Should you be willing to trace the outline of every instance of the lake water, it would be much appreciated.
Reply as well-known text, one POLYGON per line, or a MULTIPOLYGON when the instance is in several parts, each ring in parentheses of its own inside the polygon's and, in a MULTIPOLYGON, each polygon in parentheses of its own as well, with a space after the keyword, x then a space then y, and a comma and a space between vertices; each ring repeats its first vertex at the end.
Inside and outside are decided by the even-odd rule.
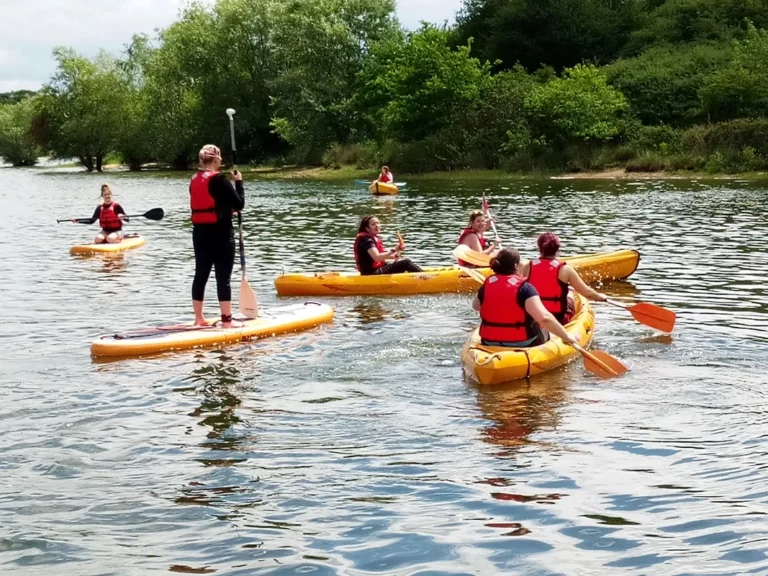
MULTIPOLYGON (((621 378, 603 382, 585 372, 580 362, 530 380, 484 389, 464 380, 458 352, 477 321, 469 295, 321 298, 337 310, 334 323, 301 334, 209 350, 106 362, 91 359, 88 344, 100 334, 153 324, 189 321, 193 263, 186 177, 90 175, 73 170, 2 168, 0 172, 0 344, 0 574, 189 574, 460 575, 768 574, 768 207, 768 187, 742 181, 605 181, 413 182, 395 198, 374 198, 354 183, 248 182, 245 218, 249 278, 264 308, 301 300, 276 297, 272 281, 282 271, 353 269, 351 247, 360 215, 379 214, 388 246, 400 229, 412 259, 421 264, 446 264, 468 211, 480 208, 480 193, 486 188, 502 237, 530 258, 537 233, 550 228, 560 233, 566 255, 636 247, 643 259, 631 279, 599 288, 620 300, 657 302, 679 313, 673 336, 656 335, 619 309, 597 304, 594 346, 623 359, 633 370, 621 378), (92 215, 102 180, 110 183, 117 199, 132 214, 162 205, 167 217, 160 222, 134 220, 126 227, 147 237, 147 245, 119 256, 72 257, 68 248, 95 235, 96 227, 54 222, 56 218, 92 215)), ((214 280, 206 291, 210 317, 216 316, 214 280)))

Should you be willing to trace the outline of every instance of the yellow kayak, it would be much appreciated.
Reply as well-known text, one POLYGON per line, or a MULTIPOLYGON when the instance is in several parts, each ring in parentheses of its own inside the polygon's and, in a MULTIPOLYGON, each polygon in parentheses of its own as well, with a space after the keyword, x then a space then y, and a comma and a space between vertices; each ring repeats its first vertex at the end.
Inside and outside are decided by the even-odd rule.
MULTIPOLYGON (((470 292, 478 290, 478 283, 457 266, 425 268, 423 272, 386 275, 372 275, 362 276, 357 272, 288 273, 278 276, 274 282, 277 291, 281 296, 384 295, 406 295, 453 292, 470 292)), ((637 269, 640 257, 639 252, 631 249, 612 252, 562 258, 576 269, 585 281, 593 283, 601 281, 620 280, 628 277, 637 269)), ((477 268, 486 277, 491 273, 490 268, 477 268)))
POLYGON ((368 187, 370 192, 375 195, 393 195, 398 194, 399 191, 397 186, 391 183, 387 183, 375 181, 368 187))
POLYGON ((242 321, 242 326, 223 329, 215 324, 201 327, 188 324, 148 328, 128 331, 102 336, 91 343, 91 355, 98 357, 118 357, 133 356, 246 341, 309 329, 329 321, 334 317, 334 311, 330 306, 312 302, 276 308, 261 313, 260 318, 242 321))
POLYGON ((76 245, 70 249, 70 254, 84 254, 107 253, 114 253, 127 250, 141 246, 145 243, 145 239, 141 235, 135 235, 124 237, 121 242, 112 244, 108 243, 76 245))
MULTIPOLYGON (((489 385, 530 377, 566 364, 581 355, 576 349, 563 343, 561 339, 553 336, 546 344, 528 348, 508 348, 481 345, 478 328, 469 337, 462 350, 461 357, 465 373, 472 379, 480 384, 489 385)), ((572 321, 565 327, 571 336, 576 336, 580 345, 586 349, 592 338, 594 326, 594 312, 585 298, 574 292, 576 313, 572 321)))

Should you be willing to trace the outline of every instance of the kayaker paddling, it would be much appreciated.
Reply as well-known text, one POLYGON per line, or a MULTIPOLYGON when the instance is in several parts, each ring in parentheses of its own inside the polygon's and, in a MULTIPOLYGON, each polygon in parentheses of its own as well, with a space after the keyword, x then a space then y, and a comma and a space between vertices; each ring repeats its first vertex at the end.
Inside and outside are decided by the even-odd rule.
POLYGON ((113 201, 113 194, 108 184, 101 185, 101 194, 102 202, 96 209, 93 215, 90 219, 72 219, 72 223, 94 224, 98 219, 101 229, 94 239, 93 243, 96 244, 108 243, 113 244, 120 243, 123 237, 122 230, 122 223, 130 221, 124 209, 117 202, 113 201))
POLYGON ((404 247, 401 243, 397 248, 385 251, 379 235, 381 230, 379 219, 371 214, 361 219, 357 236, 354 243, 354 254, 357 268, 361 275, 384 274, 395 274, 409 272, 423 272, 422 268, 415 264, 409 258, 399 259, 404 247), (387 265, 386 260, 396 260, 387 265))
POLYGON ((540 234, 537 241, 540 256, 524 265, 521 273, 536 289, 545 308, 552 313, 560 323, 566 324, 573 318, 575 311, 573 296, 569 292, 570 287, 583 296, 594 301, 607 301, 607 296, 594 290, 585 283, 575 269, 566 263, 556 260, 561 245, 558 236, 551 232, 540 234))
MULTIPOLYGON (((458 239, 458 245, 464 245, 475 251, 485 254, 491 254, 497 250, 499 242, 498 238, 492 242, 486 239, 483 234, 488 228, 488 220, 481 210, 472 211, 469 218, 468 226, 462 230, 458 239)), ((458 262, 461 266, 472 268, 476 268, 477 266, 459 259, 458 262)))
POLYGON ((192 288, 192 296, 195 319, 195 325, 207 325, 203 312, 203 304, 205 288, 212 269, 215 269, 217 292, 221 315, 221 326, 225 328, 232 327, 231 287, 231 276, 234 264, 235 252, 234 231, 232 223, 232 213, 244 209, 244 189, 241 172, 233 171, 234 187, 225 174, 219 173, 222 160, 220 149, 216 145, 209 144, 202 147, 199 153, 200 170, 190 181, 190 198, 193 244, 195 259, 195 273, 192 288))
POLYGON ((502 249, 491 261, 490 265, 494 273, 486 279, 473 302, 473 308, 480 312, 481 323, 479 334, 483 345, 526 348, 546 343, 550 337, 550 333, 561 338, 567 344, 577 343, 550 312, 544 306, 535 288, 520 273, 520 253, 513 249, 502 249))
POLYGON ((394 183, 394 176, 387 166, 382 166, 380 174, 378 178, 378 182, 387 183, 394 183))

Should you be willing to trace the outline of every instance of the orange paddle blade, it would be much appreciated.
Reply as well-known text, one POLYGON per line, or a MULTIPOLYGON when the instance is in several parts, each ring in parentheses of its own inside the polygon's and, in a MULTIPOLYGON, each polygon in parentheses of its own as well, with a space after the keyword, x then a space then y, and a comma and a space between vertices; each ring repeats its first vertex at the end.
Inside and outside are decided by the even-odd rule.
POLYGON ((585 369, 594 374, 602 378, 608 378, 621 375, 629 369, 617 359, 605 352, 599 350, 591 351, 587 351, 580 346, 574 346, 583 356, 585 369))
POLYGON ((627 309, 637 321, 643 324, 662 332, 670 333, 673 331, 676 319, 676 313, 670 310, 654 304, 648 303, 638 303, 638 304, 627 306, 627 309))

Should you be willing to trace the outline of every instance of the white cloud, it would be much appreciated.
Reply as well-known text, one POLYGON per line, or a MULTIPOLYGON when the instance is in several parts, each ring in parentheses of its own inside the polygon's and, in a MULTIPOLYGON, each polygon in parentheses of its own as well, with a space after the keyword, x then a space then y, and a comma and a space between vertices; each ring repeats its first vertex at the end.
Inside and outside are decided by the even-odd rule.
MULTIPOLYGON (((153 35, 155 30, 165 28, 176 19, 180 8, 186 4, 186 0, 2 0, 3 15, 0 19, 0 92, 19 89, 37 89, 49 79, 55 68, 52 51, 56 46, 72 47, 78 52, 93 58, 101 48, 116 54, 121 52, 134 34, 143 33, 153 35)), ((440 24, 444 21, 452 22, 462 0, 398 0, 397 14, 405 28, 416 29, 422 20, 440 24)))

